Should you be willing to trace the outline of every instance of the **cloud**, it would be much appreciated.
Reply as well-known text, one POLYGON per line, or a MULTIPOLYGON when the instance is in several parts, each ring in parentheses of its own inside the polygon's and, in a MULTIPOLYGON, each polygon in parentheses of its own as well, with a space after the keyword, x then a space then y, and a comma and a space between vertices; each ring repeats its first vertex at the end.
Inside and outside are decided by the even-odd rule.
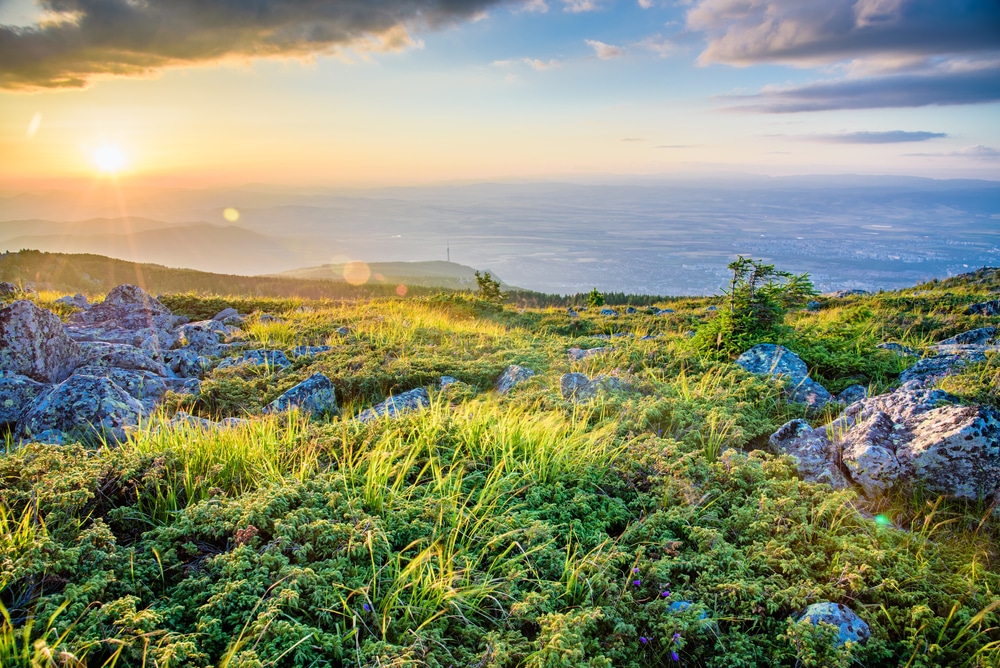
POLYGON ((636 44, 636 46, 645 49, 654 53, 660 57, 667 57, 677 52, 679 47, 676 42, 669 38, 664 37, 661 35, 656 35, 647 38, 636 44))
POLYGON ((493 62, 493 66, 508 67, 518 64, 524 64, 529 66, 536 70, 541 71, 556 68, 561 66, 560 62, 554 59, 546 61, 539 59, 524 57, 523 58, 499 60, 493 62))
POLYGON ((709 43, 699 59, 703 63, 725 63, 744 66, 763 62, 810 66, 839 62, 865 56, 924 56, 972 53, 1000 50, 1000 4, 995 0, 826 0, 820 2, 804 2, 800 0, 700 0, 687 14, 687 28, 705 33, 709 43))
POLYGON ((623 142, 630 143, 639 142, 643 142, 646 140, 642 138, 632 137, 624 137, 626 138, 622 138, 618 141, 623 142))
POLYGON ((394 51, 420 44, 410 36, 413 29, 434 29, 483 16, 484 10, 504 0, 38 0, 48 19, 32 27, 0 26, 0 89, 82 88, 96 78, 106 76, 147 76, 165 67, 197 65, 255 58, 309 58, 347 48, 363 51, 394 51))
POLYGON ((675 149, 686 148, 695 146, 696 145, 673 144, 668 145, 657 145, 652 148, 659 149, 675 149))
POLYGON ((621 47, 604 43, 596 40, 584 40, 591 48, 593 48, 598 58, 603 60, 612 59, 624 55, 624 49, 621 47))
POLYGON ((518 11, 522 12, 543 13, 547 13, 549 8, 545 0, 527 0, 518 11))
POLYGON ((832 143, 863 144, 876 144, 920 142, 947 137, 947 133, 920 131, 907 131, 895 130, 893 131, 862 131, 850 133, 812 136, 805 139, 832 143))
POLYGON ((963 72, 940 70, 926 73, 852 79, 831 80, 790 87, 767 87, 758 94, 728 97, 743 103, 730 110, 774 113, 786 113, 852 109, 893 108, 974 104, 1000 101, 1000 64, 963 72))
POLYGON ((593 0, 564 0, 564 12, 579 13, 593 11, 599 9, 598 3, 593 0))
POLYGON ((963 157, 984 160, 996 160, 1000 159, 1000 151, 991 147, 980 145, 971 146, 955 151, 940 153, 915 153, 903 154, 907 157, 963 157))
POLYGON ((637 0, 639 7, 646 9, 652 8, 654 5, 653 0, 637 0))

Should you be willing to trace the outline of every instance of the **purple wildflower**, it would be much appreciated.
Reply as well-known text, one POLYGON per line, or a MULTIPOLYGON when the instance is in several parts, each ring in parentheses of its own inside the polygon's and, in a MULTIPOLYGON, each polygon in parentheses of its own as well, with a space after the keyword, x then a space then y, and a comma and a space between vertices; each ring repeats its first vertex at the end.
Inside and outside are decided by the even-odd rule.
POLYGON ((671 659, 676 662, 679 662, 680 658, 676 651, 671 651, 671 659))
POLYGON ((364 603, 363 606, 363 610, 366 612, 370 612, 371 609, 368 603, 364 603))
POLYGON ((637 566, 633 568, 632 571, 634 574, 638 574, 639 573, 639 569, 637 566))
POLYGON ((633 581, 633 585, 637 587, 639 587, 641 584, 641 580, 637 579, 633 581))
POLYGON ((675 632, 673 635, 672 639, 674 643, 679 643, 681 638, 681 634, 679 632, 675 632))
POLYGON ((669 590, 665 590, 661 592, 661 596, 665 598, 669 597, 671 596, 671 592, 669 590))
POLYGON ((648 643, 648 638, 643 636, 644 637, 640 637, 639 640, 644 645, 648 643))

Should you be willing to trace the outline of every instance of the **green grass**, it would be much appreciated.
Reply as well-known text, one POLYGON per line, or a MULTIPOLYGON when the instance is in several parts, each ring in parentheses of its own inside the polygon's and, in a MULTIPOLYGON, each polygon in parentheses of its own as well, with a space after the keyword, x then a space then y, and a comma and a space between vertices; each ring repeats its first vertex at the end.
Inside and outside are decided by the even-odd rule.
MULTIPOLYGON (((761 450, 768 435, 792 417, 826 420, 786 402, 780 382, 754 377, 727 361, 699 355, 684 334, 712 317, 697 298, 674 302, 671 317, 638 313, 609 320, 589 311, 573 321, 559 309, 517 311, 458 296, 358 302, 248 299, 240 310, 253 313, 242 334, 252 345, 286 350, 295 345, 329 344, 334 349, 282 369, 241 367, 211 373, 198 400, 178 400, 136 429, 120 447, 8 446, 0 461, 0 664, 16 666, 359 666, 626 667, 683 666, 1000 666, 1000 518, 988 504, 890 494, 873 501, 798 480, 791 462, 761 450), (267 417, 260 408, 287 388, 319 371, 335 383, 341 416, 316 421, 294 414, 267 417), (828 600, 847 604, 872 627, 872 639, 863 646, 834 647, 827 629, 794 623, 807 604, 828 600), (436 383, 441 374, 459 378, 460 386, 432 393, 429 409, 364 425, 348 418, 390 394, 436 383), (567 371, 619 375, 630 388, 579 406, 561 398, 558 377, 567 371), (246 417, 238 426, 211 430, 168 421, 177 405, 207 417, 246 417), (534 369, 537 375, 502 398, 490 390, 495 379, 512 362, 534 369), (610 353, 572 364, 568 347, 612 346, 610 353), (594 339, 597 334, 632 333, 634 338, 594 339), (263 311, 281 317, 280 322, 260 322, 263 311)), ((882 392, 910 362, 874 347, 885 340, 921 348, 944 336, 993 321, 961 315, 965 304, 986 297, 983 286, 931 286, 921 294, 891 293, 828 303, 822 311, 789 313, 781 341, 803 356, 816 378, 835 391, 856 381, 882 392)), ((996 356, 942 383, 965 401, 996 405, 996 356)), ((212 315, 230 302, 187 295, 171 304, 194 316, 212 315)))

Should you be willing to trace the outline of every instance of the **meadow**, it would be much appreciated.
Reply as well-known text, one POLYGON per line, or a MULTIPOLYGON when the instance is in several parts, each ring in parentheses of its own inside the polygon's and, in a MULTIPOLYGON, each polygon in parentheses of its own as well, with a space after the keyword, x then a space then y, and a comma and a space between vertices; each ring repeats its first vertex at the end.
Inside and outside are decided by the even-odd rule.
MULTIPOLYGON (((0 461, 0 666, 216 666, 501 667, 1000 666, 1000 513, 991 505, 909 493, 872 499, 799 480, 792 460, 769 453, 766 438, 792 417, 823 425, 843 406, 813 412, 786 400, 782 382, 745 373, 725 350, 706 350, 696 333, 717 318, 718 298, 672 300, 668 315, 644 307, 609 318, 590 308, 573 319, 562 309, 527 309, 485 301, 470 293, 350 300, 209 296, 184 293, 161 299, 175 313, 203 319, 230 305, 248 314, 242 337, 262 348, 330 344, 330 352, 295 359, 289 368, 235 366, 208 373, 198 396, 172 395, 119 446, 93 442, 62 446, 7 443, 0 461), (336 387, 340 415, 315 420, 295 412, 265 416, 261 407, 315 372, 328 376, 336 387), (867 643, 836 644, 832 627, 796 621, 806 606, 819 601, 843 602, 872 628, 867 643), (580 404, 562 397, 558 378, 569 371, 617 376, 625 387, 580 404), (351 418, 388 395, 430 386, 428 409, 364 423, 351 418), (248 418, 235 427, 216 429, 169 421, 178 409, 210 419, 248 418), (503 396, 492 385, 510 363, 537 373, 503 396), (573 363, 566 350, 600 346, 612 350, 573 363), (438 388, 445 374, 459 382, 438 388)), ((1000 318, 964 315, 968 304, 996 297, 997 271, 892 292, 820 300, 817 310, 791 309, 768 335, 798 353, 831 393, 860 382, 874 393, 888 390, 912 361, 875 346, 891 340, 916 349, 1000 318)), ((961 400, 1000 407, 1000 359, 994 356, 941 383, 961 400)), ((54 291, 36 296, 41 304, 67 316, 54 291)))

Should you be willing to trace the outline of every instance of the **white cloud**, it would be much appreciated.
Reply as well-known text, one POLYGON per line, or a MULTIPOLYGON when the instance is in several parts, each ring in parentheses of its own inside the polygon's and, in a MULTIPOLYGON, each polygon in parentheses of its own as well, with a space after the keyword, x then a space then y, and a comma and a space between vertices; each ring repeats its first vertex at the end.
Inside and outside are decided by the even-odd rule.
POLYGON ((577 13, 593 11, 599 8, 598 4, 593 0, 564 0, 564 11, 572 13, 577 13))
POLYGON ((549 8, 545 0, 527 0, 520 8, 518 11, 522 12, 541 13, 547 13, 549 8))
POLYGON ((593 48, 598 58, 604 60, 612 59, 624 55, 624 49, 620 47, 595 40, 585 40, 588 45, 593 48))

